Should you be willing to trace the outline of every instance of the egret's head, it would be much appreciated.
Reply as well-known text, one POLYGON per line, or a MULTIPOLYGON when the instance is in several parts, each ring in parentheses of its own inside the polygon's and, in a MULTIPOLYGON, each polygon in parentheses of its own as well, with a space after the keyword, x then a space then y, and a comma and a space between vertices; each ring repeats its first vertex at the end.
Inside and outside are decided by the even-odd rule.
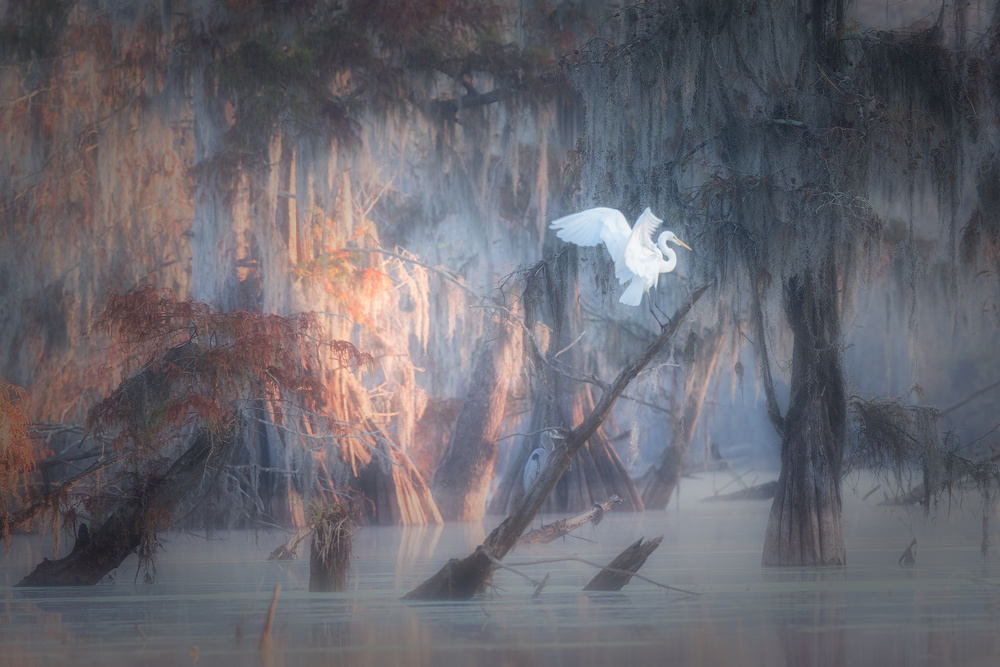
POLYGON ((692 250, 687 244, 682 241, 671 231, 664 231, 659 235, 657 244, 661 249, 661 251, 666 248, 667 242, 673 243, 689 250, 692 250))

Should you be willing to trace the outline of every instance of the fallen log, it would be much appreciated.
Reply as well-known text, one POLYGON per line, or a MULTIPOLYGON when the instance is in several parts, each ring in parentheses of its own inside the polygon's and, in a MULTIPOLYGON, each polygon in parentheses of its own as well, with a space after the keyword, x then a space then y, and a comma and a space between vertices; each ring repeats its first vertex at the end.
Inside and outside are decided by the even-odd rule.
POLYGON ((711 285, 706 284, 694 290, 678 308, 673 317, 662 329, 660 336, 620 373, 612 385, 606 387, 597 405, 555 448, 536 481, 515 506, 509 516, 500 523, 474 552, 462 560, 452 559, 437 573, 404 596, 402 600, 466 600, 483 590, 495 568, 492 559, 502 560, 517 543, 520 537, 528 527, 580 449, 597 430, 627 386, 672 339, 694 304, 711 285))
POLYGON ((233 432, 220 436, 202 428, 191 445, 170 467, 163 476, 134 491, 134 496, 126 499, 96 531, 81 532, 71 553, 62 559, 54 560, 45 559, 16 585, 20 587, 39 586, 68 586, 95 585, 140 547, 144 539, 155 539, 156 530, 165 526, 177 504, 204 476, 210 457, 219 456, 228 449, 235 436, 233 432))
POLYGON ((643 543, 641 538, 627 548, 602 570, 590 580, 583 590, 588 591, 618 591, 625 586, 644 564, 647 559, 658 547, 662 541, 663 535, 643 543))
POLYGON ((589 523, 596 526, 602 519, 605 513, 613 506, 624 501, 617 495, 613 495, 602 503, 595 503, 591 508, 572 517, 565 518, 537 529, 533 529, 520 538, 518 544, 545 544, 567 535, 579 528, 589 523))

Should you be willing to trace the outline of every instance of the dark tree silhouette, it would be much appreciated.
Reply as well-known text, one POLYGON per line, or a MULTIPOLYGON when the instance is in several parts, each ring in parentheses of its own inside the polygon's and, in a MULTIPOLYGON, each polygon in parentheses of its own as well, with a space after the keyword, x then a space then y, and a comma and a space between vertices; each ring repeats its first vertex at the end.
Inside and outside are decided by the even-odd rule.
MULTIPOLYGON (((770 418, 780 440, 782 469, 765 539, 764 565, 844 564, 846 559, 841 528, 841 478, 849 416, 843 364, 843 322, 852 305, 857 284, 880 269, 883 225, 874 204, 891 193, 908 193, 913 211, 916 190, 933 186, 943 227, 955 253, 963 198, 975 179, 979 203, 965 234, 992 237, 994 225, 981 217, 995 194, 988 166, 994 161, 997 109, 996 62, 998 23, 981 21, 979 40, 969 39, 968 5, 943 6, 935 24, 920 30, 860 32, 844 0, 819 0, 806 11, 793 3, 646 3, 623 9, 608 20, 588 46, 566 57, 569 75, 588 103, 582 205, 659 206, 695 247, 694 277, 717 277, 719 312, 735 312, 734 323, 748 321, 770 418), (771 367, 790 350, 790 399, 781 409, 771 367)), ((908 265, 906 290, 915 294, 918 254, 912 213, 907 234, 897 251, 908 265)), ((956 268, 948 274, 948 290, 957 291, 956 268)))

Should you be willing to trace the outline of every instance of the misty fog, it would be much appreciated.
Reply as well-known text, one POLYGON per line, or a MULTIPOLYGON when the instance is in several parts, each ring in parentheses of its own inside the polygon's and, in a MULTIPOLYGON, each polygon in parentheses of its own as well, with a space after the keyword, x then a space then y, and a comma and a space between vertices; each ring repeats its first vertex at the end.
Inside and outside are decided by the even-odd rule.
POLYGON ((993 664, 997 652, 1000 318, 1000 20, 995 3, 683 0, 679 2, 328 0, 53 0, 0 6, 0 524, 9 552, 1 562, 0 663, 7 664, 585 664, 993 664), (551 221, 599 206, 619 210, 631 227, 649 206, 660 231, 676 233, 676 265, 655 276, 635 307, 620 299, 637 256, 605 227, 564 234, 551 221), (319 531, 332 507, 346 519, 347 590, 312 592, 319 531), (631 544, 664 536, 621 592, 583 592, 588 580, 631 544), (528 530, 551 536, 589 511, 584 525, 543 543, 526 541, 528 530), (281 545, 296 558, 270 561, 281 545))

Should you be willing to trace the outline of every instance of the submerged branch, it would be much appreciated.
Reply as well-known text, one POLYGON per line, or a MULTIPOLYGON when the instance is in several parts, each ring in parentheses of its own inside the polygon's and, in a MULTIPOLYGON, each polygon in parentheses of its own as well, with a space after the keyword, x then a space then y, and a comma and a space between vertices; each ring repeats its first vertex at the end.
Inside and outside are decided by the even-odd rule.
POLYGON ((515 563, 511 564, 511 567, 522 567, 530 565, 542 564, 571 561, 578 562, 594 567, 629 575, 664 589, 671 590, 693 596, 701 596, 699 592, 667 585, 636 573, 607 566, 585 559, 574 554, 569 556, 556 557, 515 563))

